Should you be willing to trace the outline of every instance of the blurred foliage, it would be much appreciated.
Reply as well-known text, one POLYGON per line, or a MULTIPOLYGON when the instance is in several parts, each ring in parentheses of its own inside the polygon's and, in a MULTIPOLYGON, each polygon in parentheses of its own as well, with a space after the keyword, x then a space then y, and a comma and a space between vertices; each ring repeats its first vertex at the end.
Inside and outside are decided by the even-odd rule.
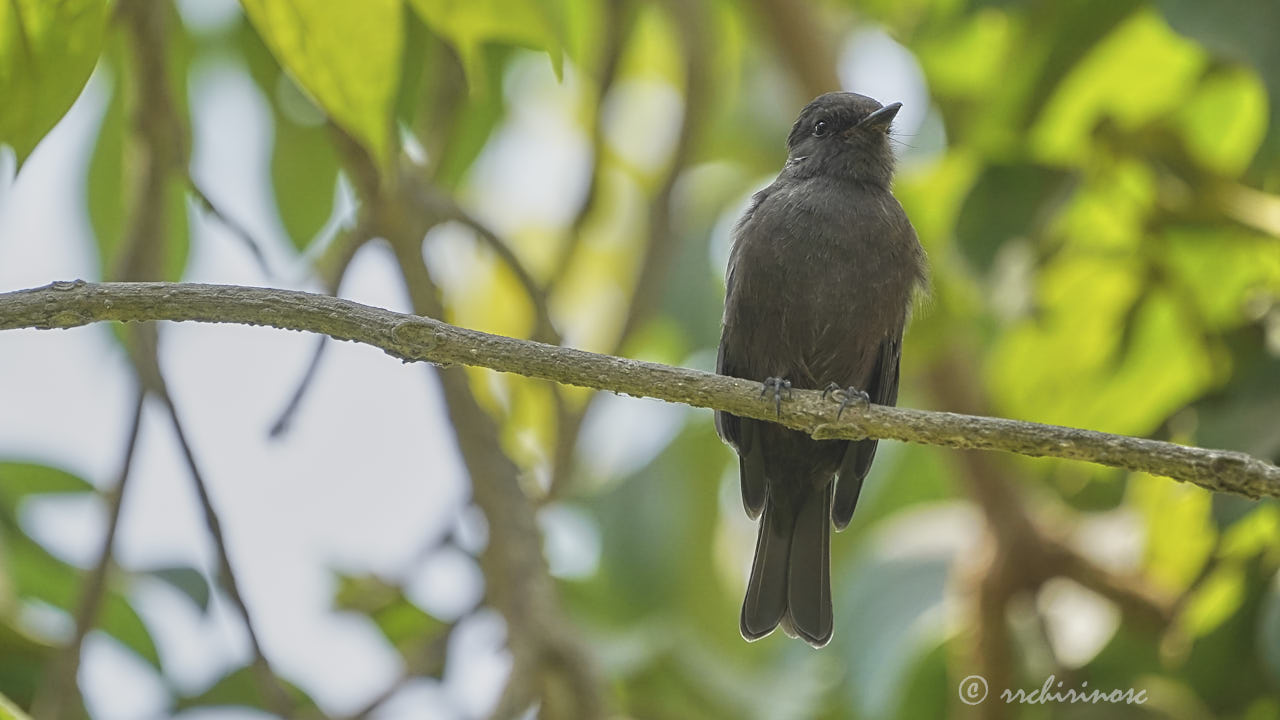
MULTIPOLYGON (((287 242, 334 288, 353 252, 349 218, 335 218, 336 200, 353 181, 352 154, 366 154, 387 186, 408 173, 489 222, 541 288, 559 334, 572 346, 701 367, 713 364, 728 230, 748 194, 779 170, 788 125, 807 98, 806 52, 831 65, 867 30, 883 34, 918 63, 929 105, 917 134, 904 134, 897 191, 930 255, 934 284, 904 343, 903 405, 979 412, 1234 449, 1280 462, 1280 8, 1273 0, 967 0, 660 2, 656 0, 371 0, 363 3, 243 2, 243 16, 213 27, 186 24, 169 9, 168 79, 185 127, 191 69, 218 62, 248 76, 271 110, 270 185, 287 242), (550 162, 534 148, 511 147, 550 125, 565 131, 587 156, 548 176, 581 180, 568 215, 504 218, 490 201, 494 154, 529 152, 520 162, 550 162), (788 41, 796 27, 813 42, 788 41)), ((1168 601, 1168 622, 1152 628, 1096 592, 1062 596, 1030 581, 997 610, 1011 663, 1003 680, 1031 690, 1052 674, 1076 687, 1147 689, 1144 707, 1013 707, 1016 716, 1280 718, 1280 508, 1140 475, 1057 461, 992 457, 986 473, 960 453, 884 445, 851 529, 833 542, 837 637, 820 653, 778 636, 747 646, 735 621, 755 531, 738 504, 736 466, 701 411, 620 419, 578 390, 469 370, 473 393, 499 424, 503 446, 524 472, 532 501, 572 509, 601 547, 598 565, 558 581, 568 609, 600 661, 615 708, 636 718, 920 718, 962 713, 956 683, 997 663, 981 641, 974 578, 992 577, 987 550, 1001 521, 973 489, 999 475, 1013 504, 1090 560, 1168 601)), ((129 38, 100 2, 18 2, 0 3, 0 137, 22 161, 78 94, 95 62, 111 92, 83 182, 105 274, 117 260, 129 202, 118 190, 132 169, 137 90, 129 38)), ((63 637, 30 619, 35 610, 73 616, 85 574, 26 535, 20 509, 35 496, 96 493, 90 483, 57 469, 16 461, 0 464, 0 692, 27 707, 63 637)), ((426 237, 425 252, 449 321, 488 331, 529 336, 537 309, 516 271, 471 226, 445 216, 426 237)), ((334 608, 366 617, 418 676, 441 677, 452 622, 432 617, 386 577, 339 576, 334 608)), ((97 627, 150 663, 161 663, 147 629, 130 605, 130 583, 148 573, 178 587, 203 610, 212 593, 203 575, 186 567, 114 575, 97 627)), ((174 696, 173 708, 263 704, 247 667, 193 697, 174 696)), ((166 196, 171 231, 154 266, 176 279, 186 265, 185 177, 166 196)), ((883 72, 908 84, 909 72, 887 65, 883 72)))
POLYGON ((0 7, 0 93, 5 107, 0 116, 0 138, 16 152, 19 165, 27 157, 35 146, 69 108, 84 86, 98 59, 106 23, 107 7, 105 0, 76 0, 67 2, 49 3, 38 0, 15 0, 0 7))
POLYGON ((29 716, 23 712, 10 700, 0 693, 0 720, 29 720, 29 716))

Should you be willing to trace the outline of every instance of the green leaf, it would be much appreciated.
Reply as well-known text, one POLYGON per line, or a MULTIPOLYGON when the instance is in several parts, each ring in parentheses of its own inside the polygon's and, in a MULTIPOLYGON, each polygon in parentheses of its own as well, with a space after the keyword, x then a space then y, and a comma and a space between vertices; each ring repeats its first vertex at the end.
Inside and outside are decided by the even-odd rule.
POLYGON ((170 567, 150 570, 145 573, 168 584, 188 597, 204 612, 208 611, 211 593, 210 585, 203 574, 194 568, 186 566, 170 567))
POLYGON ((245 23, 238 37, 238 47, 248 65, 249 73, 267 100, 272 110, 274 130, 271 161, 271 178, 278 214, 294 247, 301 251, 308 247, 332 216, 339 165, 331 134, 325 126, 323 113, 281 68, 257 34, 245 23))
MULTIPOLYGON (((263 695, 260 682, 251 666, 245 666, 229 672, 204 692, 195 695, 178 698, 175 704, 175 712, 201 707, 224 706, 234 706, 254 708, 268 707, 266 699, 263 695)), ((281 680, 296 711, 315 709, 314 701, 303 691, 290 683, 281 680)))
POLYGON ((428 108, 434 124, 447 125, 449 131, 436 144, 440 158, 437 164, 436 175, 437 181, 446 188, 453 188, 460 184, 466 174, 489 140, 502 118, 505 110, 500 77, 493 73, 480 80, 471 80, 470 93, 462 92, 451 95, 454 100, 453 106, 428 108))
MULTIPOLYGON (((1128 488, 1129 502, 1146 522, 1147 538, 1145 553, 1145 573, 1156 587, 1172 592, 1184 592, 1196 578, 1212 554, 1218 533, 1211 516, 1212 494, 1195 486, 1171 483, 1165 479, 1135 472, 1131 477, 1128 488)), ((1224 581, 1211 599, 1211 604, 1227 603, 1231 598, 1229 583, 1224 581)), ((1206 625, 1211 618, 1205 617, 1206 625)))
MULTIPOLYGON (((1255 320, 1249 302, 1251 298, 1280 297, 1280 249, 1275 238, 1227 227, 1200 224, 1170 226, 1164 235, 1163 260, 1195 306, 1206 324, 1216 328, 1233 328, 1255 320)), ((1261 393, 1279 399, 1274 393, 1261 393)))
POLYGON ((1266 87, 1256 73, 1244 67, 1229 67, 1216 70, 1203 79, 1196 91, 1177 111, 1177 120, 1188 151, 1200 165, 1226 176, 1236 176, 1243 172, 1256 154, 1267 130, 1267 98, 1266 87))
POLYGON ((107 17, 105 0, 65 0, 58 2, 43 0, 9 0, 0 4, 0 97, 5 105, 0 115, 0 142, 14 147, 19 167, 45 134, 58 122, 79 95, 97 62, 107 17))
POLYGON ((1247 327, 1231 337, 1233 372, 1227 384, 1195 405, 1199 421, 1195 439, 1200 446, 1239 450, 1273 462, 1280 462, 1280 424, 1274 421, 1280 414, 1280 393, 1276 393, 1276 378, 1280 376, 1280 358, 1273 355, 1256 339, 1253 328, 1247 327))
POLYGON ((1269 549, 1280 547, 1280 506, 1273 503, 1258 506, 1223 532, 1220 552, 1222 557, 1242 560, 1269 549))
POLYGON ((503 42, 549 53, 557 77, 561 77, 563 68, 563 32, 560 26, 560 12, 549 0, 412 0, 411 5, 428 25, 452 45, 460 57, 472 87, 483 86, 488 73, 482 51, 484 43, 503 42))
MULTIPOLYGON (((83 589, 83 573, 50 554, 30 538, 17 532, 5 532, 0 550, 4 555, 3 564, 19 596, 39 600, 71 614, 77 612, 83 589)), ((155 667, 161 667, 157 650, 147 628, 122 594, 107 588, 104 595, 97 626, 155 667)))
MULTIPOLYGON (((307 248, 332 215, 340 163, 325 127, 303 125, 277 112, 275 141, 272 148, 271 165, 271 179, 280 218, 295 248, 301 250, 307 248)), ((300 95, 291 81, 286 79, 281 82, 282 91, 300 95)))
POLYGON ((30 716, 26 715, 19 707, 7 698, 4 694, 0 693, 0 720, 31 720, 30 716))
POLYGON ((1272 0, 1237 0, 1208 3, 1197 0, 1158 0, 1155 4, 1175 31, 1194 39, 1219 56, 1224 58, 1249 62, 1258 71, 1267 87, 1273 104, 1267 143, 1272 150, 1280 145, 1280 114, 1273 105, 1280 98, 1280 43, 1275 42, 1276 28, 1280 26, 1280 4, 1272 0))
MULTIPOLYGON (((976 111, 950 113, 964 125, 963 132, 975 145, 994 152, 1007 151, 1017 146, 1018 130, 1029 127, 1045 110, 1046 104, 1064 80, 1099 41, 1105 38, 1141 4, 1138 0, 1077 0, 1073 2, 1019 2, 1006 14, 988 10, 982 14, 994 25, 980 39, 1004 46, 1004 52, 996 69, 991 91, 976 97, 976 111), (1005 41, 1001 24, 1021 30, 1005 41)), ((982 53, 973 59, 978 69, 991 66, 982 53)), ((961 85, 966 80, 982 85, 981 76, 974 78, 961 78, 961 85)), ((954 81, 949 77, 943 77, 944 84, 954 81)), ((936 68, 938 60, 933 60, 929 65, 936 68)), ((967 58, 959 64, 969 64, 967 58)))
POLYGON ((93 492, 96 488, 85 480, 60 469, 31 463, 13 462, 0 462, 0 506, 13 510, 26 496, 40 494, 63 494, 93 492))
POLYGON ((319 3, 300 0, 241 0, 254 27, 275 56, 326 113, 370 153, 377 163, 389 162, 392 143, 394 100, 399 81, 403 40, 403 8, 397 0, 367 0, 358 3, 336 2, 319 3))
POLYGON ((946 717, 948 709, 953 705, 951 701, 953 689, 952 679, 948 672, 948 648, 944 644, 940 644, 924 653, 907 677, 903 692, 899 696, 899 706, 895 717, 901 720, 914 720, 915 718, 946 717))
POLYGON ((989 271, 1000 248, 1010 241, 1035 234, 1050 220, 1069 195, 1074 184, 1071 175, 1064 171, 1052 168, 1026 164, 990 165, 983 172, 965 200, 957 220, 955 235, 962 253, 975 268, 985 273, 989 271))
POLYGON ((683 483, 685 477, 717 478, 723 474, 728 456, 711 427, 710 417, 688 422, 662 453, 634 475, 592 498, 588 506, 601 532, 600 568, 594 577, 578 586, 574 609, 600 625, 629 628, 654 614, 656 608, 663 608, 676 621, 689 624, 701 636, 713 640, 735 639, 719 621, 735 611, 737 599, 729 600, 724 594, 711 591, 722 578, 715 554, 719 550, 715 523, 699 520, 718 516, 719 483, 683 483))
POLYGON ((1123 434, 1148 434, 1173 413, 1201 395, 1213 382, 1211 359, 1201 337, 1180 315, 1180 301, 1164 289, 1148 289, 1142 281, 1140 262, 1120 252, 1109 254, 1064 248, 1039 275, 1036 289, 1038 312, 999 335, 985 370, 986 382, 999 414, 1123 434))
POLYGON ((1243 586, 1244 594, 1238 610, 1207 635, 1197 638, 1180 673, 1186 684, 1197 697, 1213 701, 1213 717, 1242 717, 1243 706, 1252 698, 1261 696, 1275 697, 1277 675, 1267 676, 1279 666, 1268 667, 1268 663, 1280 658, 1270 654, 1277 649, 1277 636, 1275 596, 1277 578, 1274 564, 1261 556, 1241 564, 1244 571, 1243 586))
POLYGON ((958 551, 975 542, 976 525, 960 504, 937 504, 898 514, 877 525, 865 553, 849 565, 832 567, 833 593, 839 598, 835 621, 838 632, 831 647, 845 659, 847 679, 843 689, 864 717, 889 717, 912 678, 919 658, 936 647, 944 632, 937 611, 943 605, 944 593, 958 551), (911 547, 911 543, 926 535, 937 540, 911 547))
POLYGON ((126 200, 120 188, 123 177, 125 119, 122 69, 123 53, 118 44, 113 43, 104 56, 104 65, 112 72, 112 90, 98 129, 98 133, 87 169, 86 192, 88 214, 99 254, 101 276, 105 277, 119 247, 124 230, 126 200))
POLYGON ((1067 164, 1082 163, 1089 157, 1095 128, 1105 117, 1124 130, 1134 130, 1151 121, 1163 118, 1182 106, 1204 68, 1207 56, 1200 48, 1170 30, 1156 12, 1145 10, 1133 14, 1118 26, 1067 73, 1047 101, 1030 133, 1030 138, 1039 158, 1067 164))
POLYGON ((19 705, 29 707, 37 693, 47 665, 57 656, 58 646, 34 636, 29 632, 6 619, 0 618, 0 686, 11 701, 16 701, 19 705))
MULTIPOLYGON (((400 588, 372 575, 352 576, 339 574, 334 603, 338 609, 363 614, 372 619, 387 640, 400 651, 407 660, 416 660, 427 643, 437 638, 447 627, 444 623, 423 611, 406 598, 400 588)), ((443 671, 443 661, 437 670, 443 671)))
POLYGON ((1272 579, 1261 608, 1259 622, 1260 626, 1259 643, 1261 653, 1265 661, 1273 683, 1280 684, 1280 573, 1277 573, 1272 579))
POLYGON ((1243 569, 1233 564, 1228 563, 1221 566, 1210 574, 1192 593, 1187 602, 1180 623, 1192 637, 1200 637, 1214 630, 1241 608, 1245 593, 1245 577, 1243 569))

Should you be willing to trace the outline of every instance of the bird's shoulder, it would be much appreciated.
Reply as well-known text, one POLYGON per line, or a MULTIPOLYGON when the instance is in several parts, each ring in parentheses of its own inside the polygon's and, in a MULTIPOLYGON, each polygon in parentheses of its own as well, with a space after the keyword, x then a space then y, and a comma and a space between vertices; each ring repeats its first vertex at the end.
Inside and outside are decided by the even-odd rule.
POLYGON ((867 243, 912 245, 917 242, 916 234, 901 205, 888 188, 882 186, 844 182, 819 177, 798 179, 780 179, 756 194, 735 228, 734 237, 734 254, 739 255, 756 245, 779 249, 802 243, 810 246, 828 244, 855 249, 867 243))

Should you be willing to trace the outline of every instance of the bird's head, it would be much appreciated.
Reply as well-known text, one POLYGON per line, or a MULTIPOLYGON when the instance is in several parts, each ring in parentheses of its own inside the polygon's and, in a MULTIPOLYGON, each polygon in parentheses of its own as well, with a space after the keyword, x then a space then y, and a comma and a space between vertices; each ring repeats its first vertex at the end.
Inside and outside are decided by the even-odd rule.
POLYGON ((800 175, 832 174, 843 178, 888 186, 892 178, 894 159, 889 136, 892 122, 902 103, 894 103, 884 106, 868 96, 847 92, 833 92, 819 96, 807 105, 797 119, 788 138, 789 159, 787 165, 800 175))

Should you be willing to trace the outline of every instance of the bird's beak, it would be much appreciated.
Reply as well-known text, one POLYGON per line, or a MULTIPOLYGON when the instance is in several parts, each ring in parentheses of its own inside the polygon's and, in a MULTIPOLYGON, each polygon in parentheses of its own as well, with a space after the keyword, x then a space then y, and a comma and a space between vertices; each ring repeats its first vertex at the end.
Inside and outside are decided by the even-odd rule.
POLYGON ((857 128, 882 128, 888 126, 902 107, 902 103, 895 102, 871 113, 854 126, 857 128))

